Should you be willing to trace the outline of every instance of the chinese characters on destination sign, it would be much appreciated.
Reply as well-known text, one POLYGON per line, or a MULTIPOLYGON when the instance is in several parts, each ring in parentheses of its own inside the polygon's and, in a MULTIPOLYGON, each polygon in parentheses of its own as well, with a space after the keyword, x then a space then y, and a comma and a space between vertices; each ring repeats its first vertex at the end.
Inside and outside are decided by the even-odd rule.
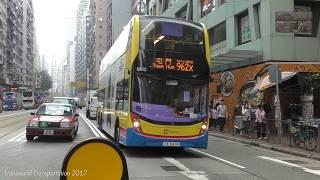
POLYGON ((192 60, 184 60, 168 58, 155 58, 152 64, 152 68, 155 69, 172 71, 189 72, 193 72, 194 70, 194 61, 192 60))

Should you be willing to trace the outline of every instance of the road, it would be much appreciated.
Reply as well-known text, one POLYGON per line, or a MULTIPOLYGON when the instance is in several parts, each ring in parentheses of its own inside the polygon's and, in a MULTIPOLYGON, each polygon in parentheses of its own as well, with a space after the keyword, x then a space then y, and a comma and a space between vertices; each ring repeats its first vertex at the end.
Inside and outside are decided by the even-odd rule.
MULTIPOLYGON (((123 149, 127 160, 130 179, 137 180, 161 179, 170 180, 198 179, 203 180, 211 179, 218 180, 230 179, 241 180, 254 180, 267 179, 273 180, 284 179, 297 180, 306 179, 311 180, 320 178, 320 162, 313 160, 276 152, 242 144, 210 136, 208 149, 204 150, 200 149, 192 149, 180 150, 160 148, 127 148, 123 149)), ((63 159, 68 150, 71 146, 84 139, 91 137, 104 136, 102 132, 97 132, 97 129, 93 127, 94 121, 90 121, 81 115, 80 120, 79 132, 75 140, 72 142, 61 139, 36 139, 32 142, 27 142, 25 138, 25 127, 30 111, 16 111, 14 112, 5 112, 0 114, 0 179, 10 180, 23 179, 34 180, 39 179, 50 179, 55 180, 59 179, 55 173, 60 171, 63 159)))

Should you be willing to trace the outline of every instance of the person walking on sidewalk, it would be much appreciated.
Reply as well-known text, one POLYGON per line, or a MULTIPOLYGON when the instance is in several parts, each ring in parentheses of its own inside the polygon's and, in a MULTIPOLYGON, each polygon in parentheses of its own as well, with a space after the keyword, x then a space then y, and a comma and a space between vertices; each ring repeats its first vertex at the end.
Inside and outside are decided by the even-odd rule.
POLYGON ((246 136, 250 138, 249 132, 251 120, 251 109, 249 105, 247 104, 243 105, 242 106, 242 114, 244 117, 243 121, 244 125, 244 132, 246 136))
POLYGON ((212 127, 216 128, 217 126, 217 120, 218 122, 217 115, 217 107, 221 104, 217 103, 214 107, 212 107, 211 111, 210 109, 211 115, 210 120, 211 118, 211 122, 210 125, 211 123, 210 127, 212 127))
POLYGON ((256 117, 256 120, 255 120, 257 128, 257 137, 258 139, 262 139, 262 138, 266 139, 266 132, 265 134, 266 129, 265 116, 266 115, 262 105, 260 105, 258 109, 257 109, 255 113, 256 117))
POLYGON ((225 105, 224 106, 224 101, 222 98, 221 103, 217 108, 217 114, 218 120, 220 124, 220 132, 224 133, 224 127, 226 120, 227 116, 228 118, 227 113, 227 109, 225 105))

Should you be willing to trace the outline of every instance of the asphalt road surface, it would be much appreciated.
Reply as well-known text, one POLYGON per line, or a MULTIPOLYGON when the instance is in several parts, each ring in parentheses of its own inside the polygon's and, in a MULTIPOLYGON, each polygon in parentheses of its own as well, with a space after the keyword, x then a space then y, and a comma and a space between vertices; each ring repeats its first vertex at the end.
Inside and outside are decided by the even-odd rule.
MULTIPOLYGON (((177 149, 155 148, 127 148, 123 149, 127 160, 130 179, 137 180, 161 179, 162 180, 182 180, 186 179, 203 180, 211 179, 216 180, 258 180, 263 179, 278 180, 280 179, 287 180, 316 180, 320 179, 320 162, 313 160, 276 152, 242 144, 210 136, 208 149, 189 149, 181 150, 177 149)), ((89 137, 104 137, 106 136, 93 125, 97 122, 86 119, 83 115, 80 115, 80 122, 79 131, 74 141, 71 142, 63 139, 51 138, 42 139, 36 138, 33 142, 28 142, 25 138, 25 127, 27 121, 30 117, 30 111, 16 111, 0 113, 0 180, 22 179, 35 180, 49 179, 56 180, 60 178, 57 175, 60 171, 63 159, 68 150, 75 144, 89 137)), ((105 174, 112 170, 105 169, 105 174)))

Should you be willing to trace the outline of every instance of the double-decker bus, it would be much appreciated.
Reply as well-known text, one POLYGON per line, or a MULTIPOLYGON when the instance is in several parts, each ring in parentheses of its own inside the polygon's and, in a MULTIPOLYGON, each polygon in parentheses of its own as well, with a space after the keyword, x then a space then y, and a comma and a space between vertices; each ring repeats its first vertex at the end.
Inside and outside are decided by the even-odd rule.
POLYGON ((22 93, 22 108, 25 109, 33 109, 35 106, 35 101, 34 92, 32 91, 25 91, 23 92, 22 93))
POLYGON ((98 109, 97 115, 98 127, 113 137, 116 142, 126 146, 144 147, 148 146, 157 147, 187 147, 206 148, 208 139, 208 92, 210 55, 209 50, 208 35, 204 25, 184 20, 171 18, 148 16, 133 16, 111 48, 101 62, 99 77, 99 88, 98 95, 99 101, 103 103, 103 107, 98 109))
POLYGON ((19 92, 15 91, 5 91, 7 92, 3 92, 3 110, 8 111, 17 110, 21 109, 21 94, 19 92))

